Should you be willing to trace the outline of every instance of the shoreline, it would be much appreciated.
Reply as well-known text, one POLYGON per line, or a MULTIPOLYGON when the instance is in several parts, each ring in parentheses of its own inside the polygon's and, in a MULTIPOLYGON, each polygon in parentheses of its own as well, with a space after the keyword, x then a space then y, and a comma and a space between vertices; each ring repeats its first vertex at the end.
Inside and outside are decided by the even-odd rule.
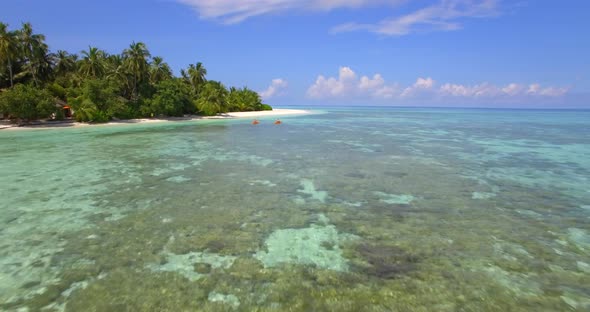
POLYGON ((277 108, 270 111, 259 111, 237 112, 231 112, 220 114, 216 116, 200 116, 194 115, 183 117, 151 118, 132 119, 111 121, 106 123, 88 123, 72 121, 51 121, 38 124, 19 126, 8 124, 0 124, 0 130, 14 130, 37 129, 73 128, 100 126, 127 125, 132 124, 159 123, 163 122, 184 121, 214 120, 219 119, 231 119, 284 116, 303 115, 312 114, 312 111, 299 109, 283 109, 277 108))

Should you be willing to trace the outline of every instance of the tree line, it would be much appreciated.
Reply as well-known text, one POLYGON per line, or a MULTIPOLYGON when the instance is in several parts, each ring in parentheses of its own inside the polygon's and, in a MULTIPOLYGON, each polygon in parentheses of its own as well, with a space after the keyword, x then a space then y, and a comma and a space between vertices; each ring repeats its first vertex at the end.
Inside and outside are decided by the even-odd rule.
POLYGON ((71 107, 76 121, 95 122, 105 122, 114 118, 123 119, 164 116, 182 116, 186 114, 199 114, 209 116, 231 111, 247 111, 272 110, 269 105, 263 104, 258 93, 247 88, 227 88, 220 82, 206 79, 207 71, 202 63, 190 64, 187 69, 182 69, 180 77, 176 77, 167 63, 159 56, 152 56, 145 44, 141 42, 134 42, 119 54, 111 54, 92 46, 78 55, 61 50, 50 52, 44 35, 34 33, 30 23, 23 23, 21 29, 10 30, 7 24, 0 22, 0 112, 3 116, 25 121, 47 118, 64 119, 63 105, 71 107))

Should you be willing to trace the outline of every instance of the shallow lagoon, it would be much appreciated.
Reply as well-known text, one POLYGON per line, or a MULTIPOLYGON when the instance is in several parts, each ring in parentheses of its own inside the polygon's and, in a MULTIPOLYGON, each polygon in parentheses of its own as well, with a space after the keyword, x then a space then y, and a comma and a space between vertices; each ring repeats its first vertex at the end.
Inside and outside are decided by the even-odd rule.
POLYGON ((0 132, 0 310, 95 311, 143 310, 266 311, 531 311, 590 310, 590 111, 525 111, 438 109, 331 108, 320 114, 287 118, 277 127, 269 119, 254 127, 246 120, 225 120, 67 129, 10 131, 0 132))

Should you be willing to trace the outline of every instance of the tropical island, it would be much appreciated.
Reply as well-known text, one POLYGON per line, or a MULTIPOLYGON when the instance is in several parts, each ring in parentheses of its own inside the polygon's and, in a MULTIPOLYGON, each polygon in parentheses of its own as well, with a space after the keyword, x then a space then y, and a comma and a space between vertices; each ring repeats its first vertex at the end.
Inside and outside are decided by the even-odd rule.
POLYGON ((111 54, 92 46, 78 55, 59 50, 55 53, 50 51, 44 35, 35 33, 30 23, 23 23, 21 29, 11 30, 7 24, 0 22, 0 117, 22 125, 38 119, 62 120, 72 118, 80 122, 102 123, 114 120, 156 117, 180 117, 188 115, 214 116, 221 113, 273 110, 271 106, 263 104, 259 94, 248 88, 227 87, 219 81, 207 80, 207 70, 200 61, 180 71, 180 77, 176 77, 170 67, 161 56, 152 56, 145 44, 141 42, 134 42, 119 54, 111 54))

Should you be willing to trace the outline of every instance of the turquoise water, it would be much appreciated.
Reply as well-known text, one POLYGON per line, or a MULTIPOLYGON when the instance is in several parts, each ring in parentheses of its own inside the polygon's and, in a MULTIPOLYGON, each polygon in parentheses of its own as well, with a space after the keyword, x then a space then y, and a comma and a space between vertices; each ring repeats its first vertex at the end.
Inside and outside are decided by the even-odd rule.
POLYGON ((327 108, 312 115, 283 118, 284 124, 275 127, 270 118, 253 127, 248 120, 224 120, 0 132, 0 311, 212 311, 551 311, 590 310, 590 111, 547 111, 373 108, 327 108))

